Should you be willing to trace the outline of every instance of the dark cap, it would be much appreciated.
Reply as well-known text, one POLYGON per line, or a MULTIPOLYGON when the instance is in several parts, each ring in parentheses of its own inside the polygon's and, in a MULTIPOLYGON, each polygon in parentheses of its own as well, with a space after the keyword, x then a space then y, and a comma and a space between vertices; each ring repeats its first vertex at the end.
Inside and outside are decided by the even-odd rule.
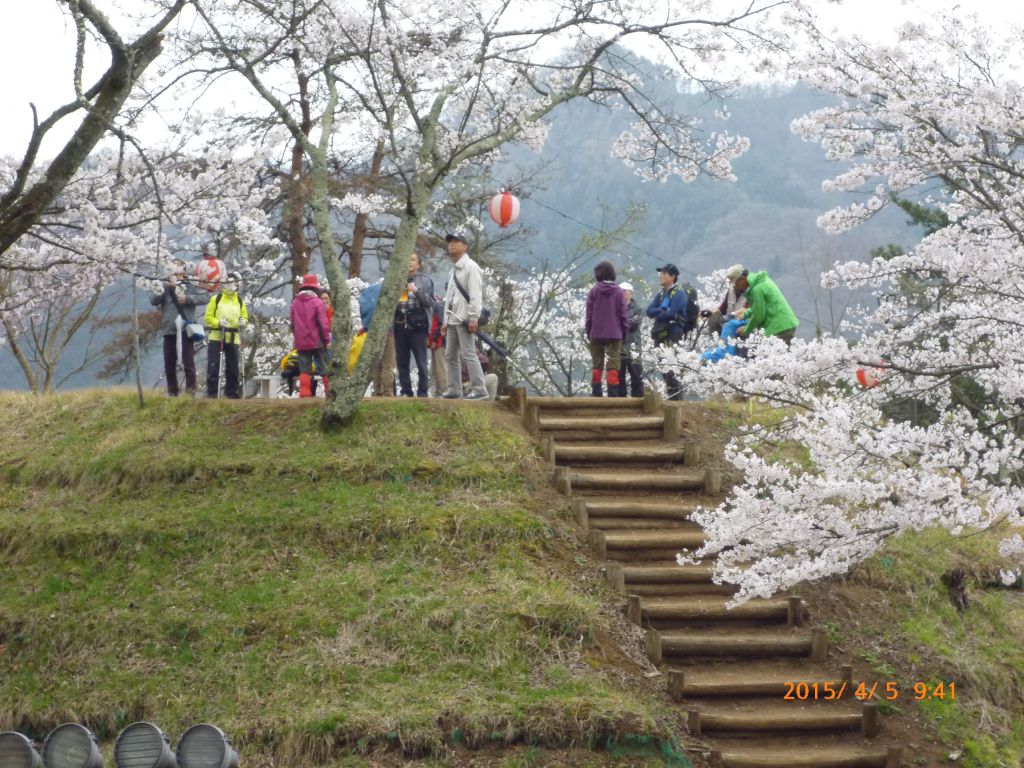
POLYGON ((666 263, 666 264, 657 268, 656 272, 664 272, 668 273, 675 278, 678 278, 679 274, 679 269, 675 265, 670 263, 666 263))
POLYGON ((447 234, 445 239, 448 244, 454 241, 458 241, 468 245, 468 241, 461 235, 452 233, 447 234))

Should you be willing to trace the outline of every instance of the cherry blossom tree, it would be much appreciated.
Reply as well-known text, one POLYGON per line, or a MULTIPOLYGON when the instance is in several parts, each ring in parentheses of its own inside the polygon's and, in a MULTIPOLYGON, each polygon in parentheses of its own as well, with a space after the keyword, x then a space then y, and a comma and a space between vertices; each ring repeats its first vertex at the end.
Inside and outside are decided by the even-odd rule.
POLYGON ((796 63, 793 72, 806 82, 838 96, 838 103, 795 120, 792 129, 847 167, 824 187, 844 192, 862 192, 867 198, 824 214, 818 223, 828 231, 846 231, 901 198, 913 197, 941 213, 941 223, 908 253, 882 252, 868 262, 843 263, 823 275, 823 285, 872 290, 875 302, 850 313, 844 328, 856 341, 828 336, 814 342, 795 341, 789 350, 778 339, 753 338, 751 359, 730 358, 702 369, 694 353, 677 358, 693 391, 721 391, 761 397, 787 407, 789 415, 777 426, 755 428, 729 447, 728 458, 744 475, 729 501, 696 517, 710 537, 694 558, 718 554, 718 576, 741 584, 739 599, 767 595, 805 579, 841 573, 876 552, 890 536, 939 525, 955 533, 988 528, 1004 531, 1005 582, 1013 583, 1024 559, 1024 356, 1019 334, 1024 313, 1024 156, 1024 88, 1018 52, 1020 29, 988 30, 971 19, 948 17, 901 27, 897 44, 881 45, 856 38, 832 38, 815 31, 813 51, 796 63), (782 440, 804 448, 797 459, 768 460, 764 442, 782 440), (854 376, 863 367, 878 386, 861 387, 854 376), (901 405, 920 404, 913 419, 901 405))
MULTIPOLYGON (((400 0, 349 3, 338 0, 297 0, 283 7, 247 0, 195 0, 194 6, 206 24, 206 40, 192 38, 182 44, 191 57, 207 52, 241 75, 274 111, 307 158, 311 183, 310 200, 327 278, 333 285, 342 282, 331 233, 332 204, 368 215, 390 206, 399 212, 393 254, 410 253, 433 197, 448 176, 469 160, 490 155, 508 141, 539 145, 545 134, 544 118, 561 105, 579 98, 631 111, 637 119, 612 148, 645 178, 663 180, 673 176, 690 180, 703 173, 719 178, 732 178, 731 161, 746 151, 747 140, 721 132, 701 136, 699 124, 690 116, 676 114, 644 91, 642 80, 621 47, 643 44, 663 61, 666 76, 688 78, 715 92, 722 86, 712 74, 726 56, 783 44, 767 22, 781 2, 702 3, 661 0, 626 4, 585 0, 572 2, 479 0, 427 5, 400 0), (334 141, 361 142, 370 148, 383 141, 385 163, 398 182, 393 201, 354 195, 332 202, 329 184, 329 150, 334 141), (318 123, 307 132, 291 107, 295 95, 284 87, 294 51, 300 49, 309 91, 318 95, 318 123)), ((371 368, 384 344, 390 310, 396 304, 405 275, 405 259, 393 257, 386 273, 379 306, 360 360, 350 377, 343 371, 351 336, 348 313, 336 311, 330 399, 324 417, 325 427, 349 423, 360 401, 371 368)))
POLYGON ((110 133, 129 136, 118 121, 127 102, 148 68, 162 51, 162 34, 187 4, 188 0, 147 0, 146 24, 130 25, 119 31, 102 6, 92 0, 57 0, 70 14, 77 32, 75 63, 71 76, 75 97, 41 120, 35 105, 30 105, 33 130, 22 158, 14 162, 6 160, 0 177, 0 266, 11 266, 7 252, 50 208, 102 139, 110 133), (78 117, 81 121, 55 157, 46 161, 39 156, 45 140, 60 122, 78 117), (84 79, 86 64, 97 53, 88 42, 92 39, 101 40, 109 57, 109 65, 90 86, 84 79), (125 39, 129 31, 133 38, 125 39))
POLYGON ((66 186, 49 211, 7 251, 0 275, 0 341, 17 360, 32 391, 47 392, 56 384, 58 364, 72 337, 86 328, 105 291, 132 277, 144 288, 158 283, 168 273, 170 258, 190 252, 213 231, 229 235, 232 247, 262 249, 274 246, 268 218, 260 203, 274 191, 257 181, 266 158, 207 152, 198 157, 186 154, 177 146, 145 158, 121 148, 97 151, 66 186))

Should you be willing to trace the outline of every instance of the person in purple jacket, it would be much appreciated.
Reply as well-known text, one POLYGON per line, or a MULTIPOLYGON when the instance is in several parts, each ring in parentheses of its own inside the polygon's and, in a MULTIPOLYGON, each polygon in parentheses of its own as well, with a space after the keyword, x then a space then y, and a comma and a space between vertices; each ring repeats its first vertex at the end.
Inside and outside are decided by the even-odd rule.
POLYGON ((301 288, 294 298, 290 308, 291 327, 300 370, 299 381, 300 398, 313 397, 312 378, 314 370, 320 375, 326 392, 328 384, 326 356, 329 341, 330 327, 325 305, 320 296, 320 286, 316 274, 307 274, 302 279, 301 288))
POLYGON ((605 370, 609 397, 621 397, 625 395, 619 376, 621 346, 628 333, 629 325, 625 295, 623 291, 616 283, 615 269, 610 262, 604 261, 596 266, 594 272, 596 283, 590 291, 587 298, 585 327, 592 358, 592 396, 602 397, 602 375, 605 370))

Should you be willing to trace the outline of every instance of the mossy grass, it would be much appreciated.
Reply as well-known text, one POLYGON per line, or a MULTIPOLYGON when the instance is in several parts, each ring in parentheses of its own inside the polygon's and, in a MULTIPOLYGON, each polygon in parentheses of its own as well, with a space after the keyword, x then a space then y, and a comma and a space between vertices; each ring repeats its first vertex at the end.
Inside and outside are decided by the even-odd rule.
POLYGON ((854 580, 881 588, 891 595, 887 626, 878 628, 884 642, 904 650, 890 661, 898 666, 909 695, 913 682, 922 682, 933 690, 935 683, 944 682, 943 698, 928 695, 916 705, 935 723, 944 742, 963 745, 959 763, 967 768, 1021 767, 1024 751, 1024 591, 1000 588, 999 569, 1008 566, 998 554, 998 542, 1008 531, 967 532, 957 537, 944 530, 933 529, 892 538, 881 552, 855 571, 854 580), (966 587, 967 607, 961 611, 954 605, 945 575, 961 570, 966 587), (955 684, 955 700, 948 695, 949 683, 955 684))
POLYGON ((308 403, 191 401, 151 398, 143 410, 129 393, 84 392, 45 398, 0 396, 6 438, 0 446, 0 545, 5 564, 0 579, 0 729, 19 728, 37 737, 64 720, 86 723, 107 741, 132 720, 149 719, 174 735, 198 721, 215 722, 233 735, 243 751, 285 764, 322 764, 382 748, 410 756, 442 755, 451 746, 523 744, 596 747, 632 732, 670 740, 675 722, 662 701, 643 696, 585 661, 604 597, 555 574, 565 563, 550 516, 565 511, 536 509, 528 486, 537 451, 526 436, 500 427, 493 408, 418 401, 367 402, 351 428, 329 435, 318 430, 319 410, 308 403))

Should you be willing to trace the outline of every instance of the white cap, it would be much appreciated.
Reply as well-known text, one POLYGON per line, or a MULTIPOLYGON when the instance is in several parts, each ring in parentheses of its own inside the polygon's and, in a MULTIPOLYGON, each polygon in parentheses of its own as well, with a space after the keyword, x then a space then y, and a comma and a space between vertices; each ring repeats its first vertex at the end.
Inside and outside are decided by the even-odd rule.
POLYGON ((743 273, 746 269, 740 263, 732 266, 727 270, 726 275, 727 280, 731 283, 735 282, 743 273))
POLYGON ((628 282, 623 282, 619 284, 620 288, 625 291, 634 291, 632 284, 628 282))

